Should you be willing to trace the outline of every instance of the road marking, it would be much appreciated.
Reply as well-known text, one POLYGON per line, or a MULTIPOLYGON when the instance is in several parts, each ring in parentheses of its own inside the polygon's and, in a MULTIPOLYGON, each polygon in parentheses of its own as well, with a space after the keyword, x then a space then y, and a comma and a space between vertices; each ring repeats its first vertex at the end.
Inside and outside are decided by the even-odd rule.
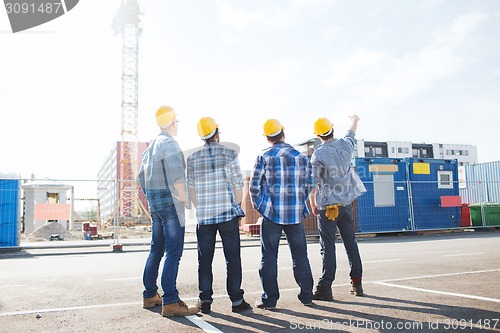
POLYGON ((466 253, 454 254, 444 255, 444 257, 455 257, 460 256, 477 255, 482 255, 486 253, 482 252, 477 252, 475 253, 466 253))
POLYGON ((23 285, 19 284, 21 285, 10 285, 0 286, 0 289, 7 288, 12 288, 21 287, 25 287, 28 285, 23 285))
MULTIPOLYGON (((258 272, 259 272, 259 269, 255 269, 253 270, 245 270, 241 272, 243 273, 258 272)), ((293 270, 293 268, 291 267, 284 267, 282 268, 278 267, 278 270, 293 270)))
MULTIPOLYGON (((21 311, 17 311, 0 313, 0 317, 42 313, 57 312, 79 310, 95 309, 112 307, 135 306, 142 305, 142 301, 140 302, 117 303, 107 304, 102 304, 82 306, 61 308, 44 309, 21 311)), ((443 277, 470 274, 475 274, 496 272, 500 271, 500 269, 492 269, 488 270, 483 270, 464 272, 450 273, 446 274, 434 275, 419 276, 395 279, 390 279, 375 281, 365 281, 366 284, 371 283, 410 289, 413 287, 405 287, 389 283, 389 282, 393 282, 411 280, 438 277, 443 277)), ((500 300, 496 299, 486 298, 468 295, 463 295, 462 297, 493 301, 494 302, 500 302, 500 300)), ((444 293, 450 295, 461 295, 463 294, 458 294, 426 290, 426 289, 412 288, 417 290, 426 291, 436 293, 444 293)), ((245 295, 255 295, 262 294, 262 291, 255 291, 251 292, 245 292, 245 295)), ((298 288, 289 288, 287 289, 280 289, 280 292, 298 291, 298 288)), ((198 297, 184 298, 185 301, 194 301, 198 299, 198 297)), ((214 295, 213 298, 224 298, 228 295, 224 295, 214 295)), ((350 284, 338 284, 334 287, 344 286, 350 284)))
POLYGON ((223 333, 222 331, 216 328, 199 317, 195 315, 186 316, 186 318, 194 324, 201 328, 204 331, 208 333, 223 333))
POLYGON ((472 271, 462 272, 450 273, 434 275, 427 275, 410 277, 404 278, 390 279, 386 279, 372 282, 372 283, 383 282, 395 282, 402 281, 419 279, 423 279, 439 277, 445 277, 461 275, 487 273, 496 272, 500 271, 500 269, 491 269, 489 270, 484 270, 472 271))
POLYGON ((429 293, 453 296, 472 299, 492 302, 499 303, 500 303, 500 299, 489 298, 485 297, 471 295, 456 293, 442 291, 426 289, 407 286, 403 286, 395 284, 388 283, 382 282, 373 282, 376 284, 392 287, 417 291, 420 291, 429 293))
POLYGON ((119 281, 136 280, 140 280, 143 278, 141 277, 132 277, 128 278, 119 278, 107 279, 103 280, 106 282, 119 281))
POLYGON ((133 306, 141 305, 142 307, 142 302, 130 302, 126 303, 122 303, 104 304, 93 305, 59 308, 45 309, 31 310, 23 311, 19 311, 0 313, 0 317, 31 314, 41 313, 58 312, 66 311, 81 310, 92 309, 112 307, 129 306, 135 305, 133 306))
POLYGON ((387 259, 385 260, 368 261, 363 261, 363 264, 376 263, 380 263, 391 262, 400 261, 403 259, 387 259))

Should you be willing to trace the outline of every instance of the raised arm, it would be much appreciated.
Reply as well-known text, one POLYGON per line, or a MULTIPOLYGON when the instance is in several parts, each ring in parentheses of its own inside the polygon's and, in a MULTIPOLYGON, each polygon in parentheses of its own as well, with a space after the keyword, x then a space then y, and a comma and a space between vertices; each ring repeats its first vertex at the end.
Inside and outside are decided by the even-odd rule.
POLYGON ((360 120, 360 117, 358 115, 354 114, 351 116, 350 117, 351 121, 351 125, 350 130, 354 133, 356 133, 358 121, 360 120))

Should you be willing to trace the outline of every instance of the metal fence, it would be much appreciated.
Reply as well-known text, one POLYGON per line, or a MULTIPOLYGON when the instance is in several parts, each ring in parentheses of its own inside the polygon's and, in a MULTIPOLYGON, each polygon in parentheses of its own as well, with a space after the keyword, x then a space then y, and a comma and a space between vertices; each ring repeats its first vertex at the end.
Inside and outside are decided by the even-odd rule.
MULTIPOLYGON (((375 233, 386 233, 420 231, 456 229, 463 228, 480 228, 500 226, 500 202, 474 201, 469 199, 474 195, 484 199, 485 195, 478 195, 479 191, 497 191, 500 187, 500 182, 470 182, 458 192, 459 182, 450 182, 450 188, 446 189, 440 188, 443 183, 436 181, 397 181, 386 184, 393 189, 393 195, 388 195, 382 198, 374 195, 376 186, 384 186, 382 182, 363 181, 368 191, 353 202, 354 220, 356 232, 360 234, 375 233), (446 199, 452 199, 450 204, 446 199)), ((243 207, 247 216, 242 220, 243 230, 250 234, 258 235, 258 227, 253 225, 258 223, 259 215, 252 207, 249 196, 244 196, 243 207)), ((318 236, 318 231, 316 217, 311 215, 303 220, 307 236, 318 236)), ((495 197, 490 194, 489 199, 495 197)))
MULTIPOLYGON (((367 192, 358 198, 353 204, 355 226, 358 233, 378 233, 467 228, 483 228, 500 226, 500 162, 493 165, 475 166, 467 170, 467 178, 465 182, 450 182, 450 189, 440 188, 440 183, 431 181, 394 181, 388 184, 378 181, 364 181, 367 192), (456 197, 459 193, 459 201, 452 204, 443 204, 443 197, 456 197), (373 195, 376 191, 387 194, 380 196, 373 195), (392 191, 381 192, 388 185, 392 191)), ((21 234, 28 235, 41 225, 51 222, 58 222, 66 228, 75 231, 83 231, 82 223, 91 223, 101 230, 114 225, 122 226, 119 215, 114 214, 118 199, 116 181, 78 180, 56 180, 0 179, 0 247, 18 246, 21 234)), ((250 234, 258 235, 259 231, 258 220, 260 215, 253 209, 248 191, 248 179, 246 179, 242 207, 246 214, 241 223, 242 230, 250 234)), ((307 236, 318 235, 316 216, 311 215, 303 220, 307 236)), ((186 212, 186 232, 194 232, 196 225, 196 217, 194 209, 186 212)), ((147 225, 150 220, 137 219, 138 224, 147 225)))

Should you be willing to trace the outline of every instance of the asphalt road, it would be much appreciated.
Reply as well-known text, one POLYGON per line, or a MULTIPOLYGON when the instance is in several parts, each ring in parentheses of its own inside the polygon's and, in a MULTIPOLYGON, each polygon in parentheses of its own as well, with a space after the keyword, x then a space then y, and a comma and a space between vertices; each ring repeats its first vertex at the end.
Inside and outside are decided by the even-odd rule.
MULTIPOLYGON (((0 253, 0 332, 259 332, 316 332, 320 331, 353 332, 500 332, 500 232, 467 232, 424 235, 362 238, 358 241, 364 265, 364 281, 365 297, 356 297, 349 294, 348 262, 341 242, 337 242, 338 271, 333 290, 334 302, 315 301, 313 307, 305 307, 297 299, 298 289, 293 278, 290 253, 285 240, 280 248, 279 261, 279 282, 281 294, 277 309, 272 311, 256 309, 240 314, 233 314, 225 289, 225 263, 221 249, 217 250, 214 262, 214 301, 211 314, 186 317, 162 318, 159 307, 149 310, 142 309, 142 272, 148 252, 146 246, 125 246, 123 253, 112 253, 108 247, 96 248, 32 249, 16 254, 0 253)), ((243 268, 243 285, 246 300, 252 304, 262 293, 258 272, 260 252, 257 240, 242 242, 243 268)), ((195 304, 197 297, 197 258, 194 244, 187 244, 181 263, 178 285, 182 297, 187 303, 195 304)), ((321 273, 321 260, 317 240, 313 238, 308 246, 315 282, 321 273)))

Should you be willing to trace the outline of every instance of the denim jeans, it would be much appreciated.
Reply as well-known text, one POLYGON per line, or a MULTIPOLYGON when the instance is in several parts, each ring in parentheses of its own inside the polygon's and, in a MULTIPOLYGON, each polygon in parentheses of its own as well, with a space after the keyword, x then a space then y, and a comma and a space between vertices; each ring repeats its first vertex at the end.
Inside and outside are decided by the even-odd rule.
POLYGON ((318 210, 318 226, 320 237, 321 254, 323 263, 322 274, 318 282, 317 286, 331 286, 335 278, 336 270, 337 266, 336 261, 336 251, 335 244, 337 227, 339 231, 348 257, 350 268, 350 275, 351 279, 360 279, 362 276, 362 264, 355 236, 352 205, 339 207, 339 216, 333 221, 328 219, 325 214, 327 210, 318 210))
POLYGON ((226 262, 226 289, 233 306, 241 304, 244 292, 241 288, 242 278, 242 271, 240 249, 239 217, 236 217, 229 221, 221 223, 208 225, 197 225, 198 259, 199 299, 203 302, 212 302, 213 289, 212 288, 213 279, 212 264, 214 256, 216 240, 216 235, 218 230, 222 242, 224 255, 226 262))
MULTIPOLYGON (((158 289, 157 282, 159 267, 162 258, 165 252, 165 259, 161 276, 161 284, 163 292, 163 305, 175 303, 180 300, 176 286, 176 282, 180 260, 183 252, 185 227, 180 225, 178 214, 183 215, 184 211, 180 210, 177 212, 173 204, 158 212, 152 212, 152 238, 150 252, 147 259, 143 275, 143 282, 145 289, 143 292, 143 298, 149 298, 155 296, 158 289)), ((182 221, 184 216, 181 216, 182 221)))
POLYGON ((304 229, 302 222, 298 224, 282 225, 278 224, 264 217, 260 230, 262 258, 259 273, 264 293, 262 295, 262 301, 265 306, 275 306, 280 296, 277 278, 278 278, 278 251, 280 239, 284 230, 292 256, 294 278, 300 289, 298 296, 299 300, 305 304, 310 303, 312 299, 313 278, 307 254, 307 247, 304 229))

